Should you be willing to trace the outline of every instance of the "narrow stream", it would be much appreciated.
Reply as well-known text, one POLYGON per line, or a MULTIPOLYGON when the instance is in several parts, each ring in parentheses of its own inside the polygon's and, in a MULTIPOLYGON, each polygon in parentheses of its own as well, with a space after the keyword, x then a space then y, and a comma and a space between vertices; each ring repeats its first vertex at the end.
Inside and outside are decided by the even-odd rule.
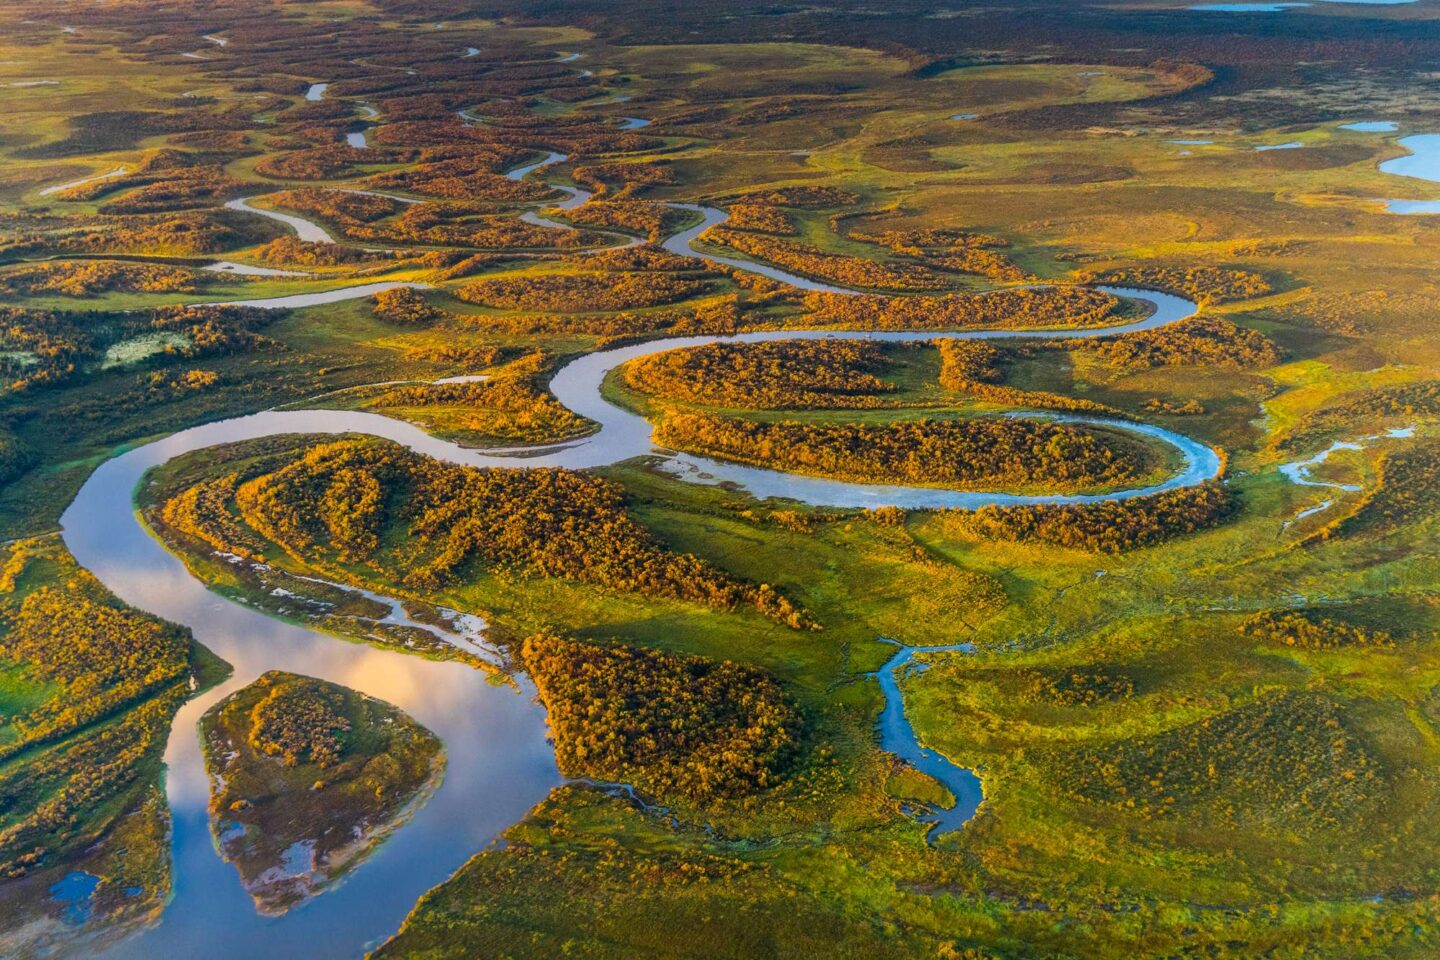
POLYGON ((914 647, 889 640, 900 648, 875 674, 885 698, 885 705, 877 725, 882 747, 944 785, 955 798, 954 806, 920 814, 917 819, 932 824, 929 836, 931 840, 961 827, 975 815, 984 799, 982 782, 974 771, 957 765, 940 753, 922 746, 907 716, 899 683, 907 668, 916 672, 926 665, 913 663, 916 654, 952 652, 974 653, 972 644, 914 647))
MULTIPOLYGON (((655 452, 649 421, 604 399, 600 389, 607 373, 634 358, 709 343, 831 338, 894 342, 1035 337, 1037 330, 967 330, 950 332, 786 331, 662 339, 583 355, 558 370, 550 386, 562 405, 600 424, 595 434, 565 446, 502 452, 467 449, 428 434, 412 424, 368 412, 339 410, 273 410, 198 426, 119 454, 93 472, 61 519, 63 540, 77 559, 123 601, 191 629, 196 639, 236 668, 230 680, 186 704, 176 719, 166 750, 166 788, 173 816, 174 899, 155 927, 116 945, 108 957, 200 956, 226 958, 263 956, 352 957, 393 932, 421 894, 443 880, 562 782, 531 682, 521 675, 517 690, 492 684, 482 672, 457 663, 437 662, 349 642, 269 616, 211 592, 146 530, 134 509, 133 494, 146 471, 184 454, 229 442, 293 433, 368 434, 397 442, 418 453, 470 467, 599 467, 655 452), (197 736, 197 720, 209 707, 268 670, 285 670, 336 682, 395 704, 437 734, 447 747, 448 771, 436 795, 342 884, 279 917, 262 917, 212 843, 207 812, 209 785, 197 736)), ((978 506, 988 503, 1079 502, 1141 495, 1211 479, 1221 466, 1215 450, 1154 425, 1069 416, 1139 433, 1176 447, 1185 465, 1171 478, 1156 486, 1099 496, 1021 496, 846 483, 727 464, 691 456, 673 457, 672 470, 699 482, 733 479, 760 496, 784 496, 823 506, 978 506)), ((959 647, 902 647, 876 675, 886 702, 878 727, 883 746, 945 784, 958 798, 954 808, 929 817, 938 835, 966 823, 982 800, 979 779, 920 745, 904 713, 899 678, 916 653, 969 649, 959 647)), ((761 264, 697 252, 690 243, 727 214, 712 207, 676 204, 700 214, 703 222, 664 241, 666 250, 701 257, 813 290, 854 293, 761 264)), ((1047 331, 1046 337, 1097 337, 1157 327, 1194 315, 1196 305, 1171 295, 1114 288, 1100 289, 1149 302, 1154 311, 1141 320, 1105 328, 1047 331)), ((380 282, 237 304, 277 308, 296 308, 368 295, 408 283, 380 282)), ((309 221, 247 206, 242 199, 227 206, 284 221, 299 231, 324 231, 309 221)), ((396 622, 415 625, 395 600, 367 591, 368 597, 389 605, 396 622)), ((555 153, 509 173, 515 179, 565 158, 555 153)), ((585 203, 587 191, 561 187, 573 195, 561 205, 585 203)), ((315 84, 306 99, 323 97, 325 84, 315 84)))

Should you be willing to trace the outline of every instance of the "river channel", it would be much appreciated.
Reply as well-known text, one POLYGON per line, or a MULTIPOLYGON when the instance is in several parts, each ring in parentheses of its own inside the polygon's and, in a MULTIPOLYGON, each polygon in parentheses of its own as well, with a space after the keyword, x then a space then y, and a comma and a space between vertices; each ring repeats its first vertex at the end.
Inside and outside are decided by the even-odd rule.
MULTIPOLYGON (((632 358, 724 340, 742 342, 826 338, 904 341, 1034 337, 1036 330, 968 330, 952 332, 786 331, 660 339, 581 356, 557 371, 550 387, 561 403, 600 425, 595 434, 574 443, 537 450, 486 452, 456 446, 405 422, 370 413, 338 410, 273 410, 197 426, 120 453, 93 472, 61 519, 64 541, 76 558, 122 600, 138 608, 191 628, 197 640, 235 667, 228 681, 188 702, 175 721, 166 750, 166 789, 173 817, 173 900, 156 925, 110 948, 108 957, 354 957, 394 932, 415 902, 563 782, 546 735, 545 715, 524 675, 511 687, 496 685, 483 672, 458 663, 432 661, 347 641, 266 615, 211 591, 152 536, 135 511, 135 494, 147 471, 179 456, 221 444, 288 433, 366 434, 395 441, 418 453, 473 467, 597 467, 655 453, 650 422, 601 396, 606 374, 632 358), (271 669, 328 679, 397 705, 442 738, 449 758, 445 779, 432 798, 342 884, 281 916, 261 916, 211 839, 207 809, 210 788, 197 735, 197 720, 214 703, 271 669)), ((1184 465, 1159 485, 1098 496, 1026 496, 842 483, 680 456, 668 460, 677 474, 699 482, 734 481, 760 497, 781 496, 829 506, 977 507, 989 503, 1080 501, 1135 496, 1201 482, 1219 474, 1220 457, 1204 444, 1152 425, 1071 417, 1134 431, 1175 447, 1184 465)), ((951 786, 960 799, 955 809, 938 815, 937 830, 955 829, 972 815, 981 798, 974 774, 921 747, 903 712, 898 679, 915 651, 904 647, 877 677, 887 702, 880 726, 882 744, 951 786)), ((699 252, 691 243, 727 214, 717 208, 678 204, 701 215, 701 223, 665 240, 666 250, 712 260, 809 289, 854 293, 761 264, 699 252)), ((1044 332, 1047 337, 1106 337, 1169 324, 1193 315, 1196 305, 1173 295, 1101 287, 1151 305, 1143 319, 1111 327, 1044 332)), ((374 293, 378 284, 251 302, 254 306, 295 308, 374 293)), ((525 169, 521 176, 554 161, 553 155, 525 169)), ((239 201, 234 208, 261 214, 239 201)))

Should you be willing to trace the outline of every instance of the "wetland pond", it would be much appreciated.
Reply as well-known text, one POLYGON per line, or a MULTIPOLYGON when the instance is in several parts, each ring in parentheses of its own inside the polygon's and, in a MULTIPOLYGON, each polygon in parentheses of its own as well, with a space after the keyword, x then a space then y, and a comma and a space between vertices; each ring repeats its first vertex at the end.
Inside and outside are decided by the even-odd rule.
MULTIPOLYGON (((1440 183, 1440 134, 1418 134, 1402 137, 1396 143, 1410 152, 1406 155, 1383 161, 1378 166, 1382 173, 1440 183)), ((1387 212, 1404 215, 1419 215, 1440 213, 1440 201, 1420 200, 1386 199, 1385 203, 1387 212)))

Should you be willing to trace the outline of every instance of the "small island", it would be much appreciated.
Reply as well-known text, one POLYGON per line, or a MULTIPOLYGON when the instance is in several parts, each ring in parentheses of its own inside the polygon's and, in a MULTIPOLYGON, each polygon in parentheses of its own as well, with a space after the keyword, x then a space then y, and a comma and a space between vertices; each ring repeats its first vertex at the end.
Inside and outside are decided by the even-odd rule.
POLYGON ((440 740, 402 711, 384 702, 322 680, 276 671, 267 673, 215 706, 201 720, 202 740, 212 785, 211 824, 223 856, 237 866, 244 885, 262 913, 281 914, 319 893, 359 863, 433 793, 442 778, 445 762, 440 740))

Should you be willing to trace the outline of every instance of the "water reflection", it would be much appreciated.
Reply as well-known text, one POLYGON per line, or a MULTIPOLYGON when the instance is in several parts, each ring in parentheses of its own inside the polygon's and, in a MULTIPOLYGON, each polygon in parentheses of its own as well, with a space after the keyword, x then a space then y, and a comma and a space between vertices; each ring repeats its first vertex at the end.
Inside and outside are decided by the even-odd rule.
POLYGON ((484 673, 457 663, 427 661, 335 639, 218 598, 195 579, 139 523, 129 498, 144 470, 176 455, 270 429, 263 417, 260 424, 233 421, 196 428, 124 454, 99 467, 62 518, 65 542, 77 558, 125 602, 192 628, 197 639, 235 667, 232 678, 182 707, 168 742, 166 788, 174 820, 174 899, 156 927, 114 947, 109 955, 121 957, 294 955, 300 943, 311 957, 352 957, 373 941, 393 933, 414 901, 517 820, 561 781, 545 733, 545 718, 527 683, 518 690, 491 684, 484 673), (438 735, 448 748, 449 770, 434 797, 342 885, 282 917, 260 917, 233 870, 214 851, 208 824, 209 787, 197 734, 197 720, 211 705, 273 668, 337 682, 395 704, 438 735))

